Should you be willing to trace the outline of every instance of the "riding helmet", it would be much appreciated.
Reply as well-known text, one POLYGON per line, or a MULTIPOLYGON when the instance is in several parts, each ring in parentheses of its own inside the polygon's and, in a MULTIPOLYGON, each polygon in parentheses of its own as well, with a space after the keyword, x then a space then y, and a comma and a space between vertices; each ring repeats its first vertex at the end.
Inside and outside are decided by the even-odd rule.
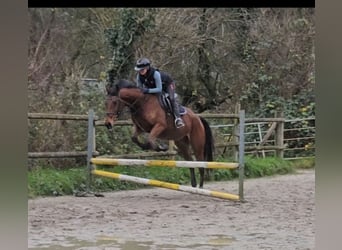
POLYGON ((134 69, 137 71, 139 71, 143 69, 151 67, 150 66, 150 60, 146 58, 141 58, 137 60, 136 65, 134 69))

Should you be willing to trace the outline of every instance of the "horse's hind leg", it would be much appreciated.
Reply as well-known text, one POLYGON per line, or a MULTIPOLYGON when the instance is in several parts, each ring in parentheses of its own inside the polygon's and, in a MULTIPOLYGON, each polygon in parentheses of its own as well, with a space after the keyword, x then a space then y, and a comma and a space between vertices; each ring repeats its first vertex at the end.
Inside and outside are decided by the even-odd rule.
MULTIPOLYGON (((205 141, 205 137, 204 130, 202 134, 201 134, 199 129, 193 129, 193 130, 190 136, 191 136, 191 146, 193 150, 195 157, 197 161, 205 161, 204 152, 205 141)), ((204 172, 205 174, 204 168, 199 168, 200 178, 199 188, 203 188, 204 178, 204 172)))
MULTIPOLYGON (((188 161, 192 161, 193 160, 189 146, 189 142, 188 137, 184 137, 182 140, 176 141, 175 142, 176 147, 177 145, 179 155, 188 161)), ((194 168, 189 168, 190 172, 191 184, 192 187, 196 187, 197 185, 194 168)))
POLYGON ((200 178, 200 182, 199 187, 202 188, 203 188, 204 178, 204 168, 199 168, 200 178))

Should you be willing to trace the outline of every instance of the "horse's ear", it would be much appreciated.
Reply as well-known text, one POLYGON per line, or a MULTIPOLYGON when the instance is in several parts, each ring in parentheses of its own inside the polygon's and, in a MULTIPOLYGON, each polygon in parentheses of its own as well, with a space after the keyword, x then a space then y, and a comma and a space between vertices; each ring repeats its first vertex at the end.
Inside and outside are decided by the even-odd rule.
POLYGON ((118 93, 120 89, 118 85, 116 84, 107 84, 106 86, 106 90, 108 95, 116 96, 118 93))
POLYGON ((107 94, 110 94, 111 88, 111 84, 107 84, 106 87, 107 94))

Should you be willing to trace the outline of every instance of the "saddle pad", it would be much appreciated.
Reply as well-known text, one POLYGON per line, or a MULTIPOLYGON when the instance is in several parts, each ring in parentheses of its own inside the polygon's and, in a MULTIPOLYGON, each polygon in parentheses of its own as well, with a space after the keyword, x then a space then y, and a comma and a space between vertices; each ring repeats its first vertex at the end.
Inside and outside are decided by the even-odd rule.
MULTIPOLYGON (((173 113, 172 110, 172 106, 170 100, 167 95, 161 94, 163 95, 159 95, 159 98, 158 98, 161 105, 164 110, 169 113, 173 113)), ((182 115, 186 114, 186 108, 183 106, 177 103, 175 104, 180 106, 179 107, 180 115, 182 115)))

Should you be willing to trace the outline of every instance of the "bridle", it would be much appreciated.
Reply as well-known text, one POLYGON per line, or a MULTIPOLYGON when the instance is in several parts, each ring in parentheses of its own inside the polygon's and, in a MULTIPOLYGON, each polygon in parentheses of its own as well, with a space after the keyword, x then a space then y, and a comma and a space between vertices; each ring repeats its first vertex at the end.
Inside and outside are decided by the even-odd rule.
MULTIPOLYGON (((136 113, 140 107, 141 106, 136 107, 136 103, 142 98, 136 98, 134 102, 132 103, 128 102, 121 98, 120 97, 120 92, 118 96, 111 96, 107 97, 107 100, 113 101, 112 99, 113 97, 117 97, 118 102, 122 103, 130 109, 131 113, 136 113)), ((106 115, 109 116, 114 115, 116 119, 121 114, 122 110, 123 109, 118 110, 117 112, 106 112, 106 115)), ((146 96, 144 96, 145 101, 146 100, 146 96)))
MULTIPOLYGON (((106 116, 115 116, 116 119, 120 114, 121 112, 121 110, 116 111, 118 112, 106 112, 106 116)), ((113 97, 116 97, 114 96, 107 96, 107 101, 111 101, 112 102, 113 97)))

